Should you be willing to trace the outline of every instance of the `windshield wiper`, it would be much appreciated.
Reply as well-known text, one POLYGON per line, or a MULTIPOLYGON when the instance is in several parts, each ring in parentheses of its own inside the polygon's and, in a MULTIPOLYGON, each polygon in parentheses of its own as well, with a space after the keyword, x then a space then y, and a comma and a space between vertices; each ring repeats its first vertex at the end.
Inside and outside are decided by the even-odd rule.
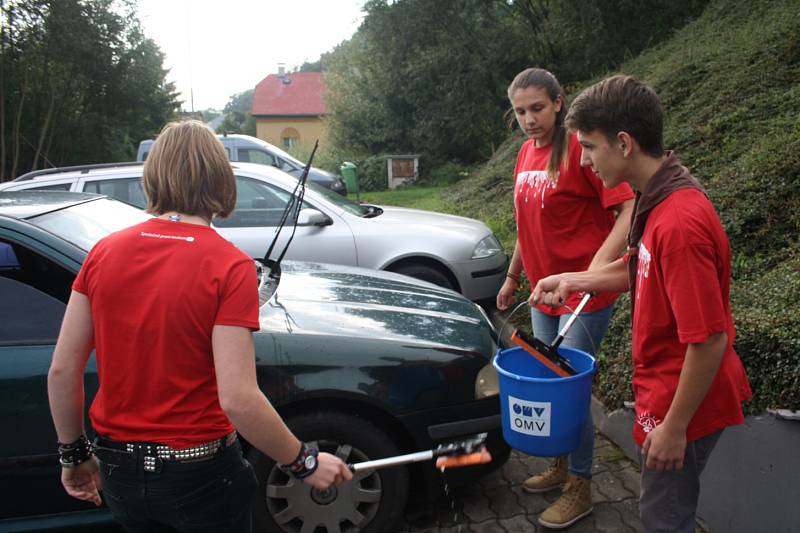
POLYGON ((292 241, 297 227, 299 213, 302 206, 305 192, 305 186, 312 161, 319 143, 317 140, 302 174, 290 196, 275 232, 274 237, 262 261, 263 267, 261 273, 259 287, 259 302, 262 306, 276 291, 280 281, 281 271, 280 264, 292 241), (283 249, 275 261, 269 258, 277 242, 281 232, 290 216, 293 223, 291 233, 283 249))

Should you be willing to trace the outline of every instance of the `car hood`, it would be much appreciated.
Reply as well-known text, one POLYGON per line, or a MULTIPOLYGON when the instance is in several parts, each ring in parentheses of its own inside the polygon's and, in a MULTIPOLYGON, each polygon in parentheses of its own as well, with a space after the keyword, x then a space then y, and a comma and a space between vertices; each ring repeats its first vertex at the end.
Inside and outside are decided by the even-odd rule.
POLYGON ((483 235, 487 235, 491 232, 483 222, 469 218, 423 210, 386 206, 379 206, 383 211, 380 215, 368 220, 376 224, 395 225, 416 225, 425 226, 429 229, 433 227, 440 229, 448 229, 460 232, 476 232, 483 235))
MULTIPOLYGON (((308 179, 318 183, 328 183, 343 179, 339 176, 324 170, 312 166, 309 170, 308 179)), ((302 176, 304 169, 299 169, 288 172, 292 175, 298 178, 302 176)))
POLYGON ((482 310, 475 304, 455 292, 405 276, 386 272, 336 265, 287 261, 282 264, 282 277, 276 294, 261 307, 260 322, 262 334, 282 336, 291 335, 298 339, 305 338, 312 344, 348 342, 355 343, 365 340, 394 343, 412 350, 428 349, 489 358, 496 349, 496 334, 482 310), (308 340, 311 336, 328 339, 308 340))

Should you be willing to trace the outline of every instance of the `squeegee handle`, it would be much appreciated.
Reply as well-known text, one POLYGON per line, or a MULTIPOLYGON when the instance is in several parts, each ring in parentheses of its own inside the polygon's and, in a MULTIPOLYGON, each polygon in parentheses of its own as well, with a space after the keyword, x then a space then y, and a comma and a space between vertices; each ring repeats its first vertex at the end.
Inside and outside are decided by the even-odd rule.
POLYGON ((590 292, 586 292, 579 304, 563 327, 554 341, 550 346, 554 349, 558 347, 564 339, 567 333, 574 323, 580 313, 588 302, 592 295, 590 292))
POLYGON ((432 450, 419 452, 375 460, 352 464, 348 464, 348 468, 354 473, 362 470, 372 470, 429 460, 433 458, 434 454, 432 450))

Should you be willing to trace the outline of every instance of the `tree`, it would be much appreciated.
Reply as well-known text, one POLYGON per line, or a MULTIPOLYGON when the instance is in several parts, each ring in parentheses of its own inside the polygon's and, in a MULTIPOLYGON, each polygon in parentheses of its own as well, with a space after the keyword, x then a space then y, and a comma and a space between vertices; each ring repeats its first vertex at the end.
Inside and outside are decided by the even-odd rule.
POLYGON ((638 54, 643 50, 668 38, 673 32, 701 14, 709 0, 681 0, 646 2, 629 0, 493 0, 507 8, 511 15, 524 21, 529 29, 526 39, 539 66, 552 70, 562 83, 568 84, 587 79, 617 67, 624 61, 638 54))
POLYGON ((153 136, 174 113, 179 104, 174 86, 165 81, 166 71, 163 67, 163 55, 153 41, 143 36, 132 0, 19 0, 0 3, 2 27, 2 63, 0 79, 0 171, 4 179, 45 166, 131 160, 140 139, 153 136))
POLYGON ((239 93, 232 95, 224 108, 224 112, 237 111, 243 113, 251 113, 254 94, 254 89, 250 89, 239 93))
POLYGON ((332 113, 329 123, 332 140, 343 149, 364 153, 376 153, 397 151, 429 154, 440 161, 454 159, 464 162, 474 162, 488 157, 504 135, 503 118, 507 105, 504 94, 509 80, 526 60, 528 53, 519 43, 525 28, 502 7, 479 0, 408 0, 390 3, 380 0, 370 0, 364 7, 367 14, 361 27, 351 40, 339 46, 328 61, 329 108, 332 113))
POLYGON ((537 66, 551 69, 565 85, 596 76, 665 37, 699 13, 708 0, 679 0, 657 3, 660 9, 654 10, 653 3, 624 0, 368 0, 364 7, 367 16, 354 36, 320 59, 328 84, 329 136, 338 151, 348 154, 376 155, 389 152, 419 152, 430 166, 448 162, 468 164, 486 160, 507 134, 509 102, 505 90, 515 75, 526 67, 537 66))
POLYGON ((223 121, 217 128, 217 133, 236 133, 254 136, 256 135, 256 124, 251 112, 254 93, 254 89, 251 89, 232 95, 224 108, 225 117, 223 121))
POLYGON ((305 61, 297 70, 299 72, 323 72, 323 62, 322 57, 316 61, 312 62, 305 61))

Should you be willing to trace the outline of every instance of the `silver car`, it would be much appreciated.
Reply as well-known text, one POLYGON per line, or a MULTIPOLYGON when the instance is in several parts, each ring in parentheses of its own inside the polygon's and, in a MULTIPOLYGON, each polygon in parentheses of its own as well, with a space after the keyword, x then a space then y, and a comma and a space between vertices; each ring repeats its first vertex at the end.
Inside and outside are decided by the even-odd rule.
MULTIPOLYGON (((467 218, 414 209, 359 204, 309 181, 293 241, 286 255, 287 259, 349 265, 401 273, 458 291, 472 300, 486 300, 494 298, 503 280, 507 266, 507 257, 492 231, 482 222, 467 218)), ((235 212, 228 219, 214 219, 213 226, 225 237, 254 258, 263 258, 291 194, 297 184, 297 179, 275 168, 262 165, 236 162, 232 164, 237 181, 237 202, 235 212)), ((57 190, 105 194, 144 209, 146 201, 141 185, 142 163, 121 163, 36 171, 0 185, 0 190, 57 190)), ((292 232, 290 227, 284 229, 275 248, 280 251, 292 232)))

